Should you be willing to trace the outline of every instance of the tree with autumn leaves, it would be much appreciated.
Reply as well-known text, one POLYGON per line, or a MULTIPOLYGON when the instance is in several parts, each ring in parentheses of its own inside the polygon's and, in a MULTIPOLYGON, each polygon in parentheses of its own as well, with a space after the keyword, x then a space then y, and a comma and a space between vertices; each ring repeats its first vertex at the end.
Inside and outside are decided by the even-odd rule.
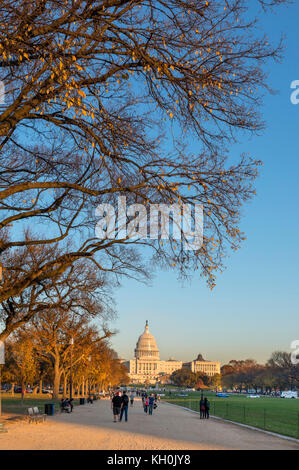
POLYGON ((291 354, 283 351, 276 351, 271 354, 270 359, 264 364, 260 364, 256 361, 252 359, 242 360, 232 360, 222 366, 221 369, 222 383, 224 387, 232 389, 238 389, 239 391, 251 389, 259 390, 266 392, 277 390, 292 390, 299 387, 299 366, 291 362, 291 354))
POLYGON ((38 386, 42 390, 41 382, 45 383, 53 388, 53 398, 59 398, 59 393, 66 397, 70 381, 71 365, 72 367, 72 381, 76 395, 86 396, 90 392, 96 393, 122 383, 129 383, 127 370, 119 360, 117 355, 110 346, 108 341, 112 334, 105 326, 102 331, 85 318, 63 311, 52 311, 41 313, 37 319, 27 323, 8 339, 7 344, 6 364, 3 369, 3 381, 12 385, 17 384, 21 386, 22 390, 26 390, 28 383, 36 390, 38 386))
MULTIPOLYGON (((150 245, 156 262, 178 270, 182 277, 199 269, 212 289, 228 249, 237 250, 244 237, 238 225, 243 204, 255 194, 253 185, 259 163, 244 153, 238 161, 230 159, 229 148, 241 131, 255 133, 264 127, 258 111, 262 91, 267 87, 263 67, 266 60, 280 58, 281 44, 271 46, 266 37, 261 37, 254 20, 246 14, 249 1, 241 0, 168 0, 36 0, 0 0, 0 70, 5 89, 4 104, 0 104, 0 249, 3 272, 0 294, 2 309, 10 320, 9 334, 18 327, 18 308, 23 300, 30 309, 30 297, 38 294, 35 315, 44 310, 48 285, 53 287, 80 262, 108 275, 147 277, 149 268, 143 264, 143 245, 150 245), (153 204, 202 204, 204 212, 204 240, 201 249, 190 251, 185 249, 184 242, 171 239, 167 242, 121 238, 99 240, 94 234, 96 205, 103 202, 116 203, 117 196, 126 196, 128 203, 153 204), (20 254, 27 259, 34 252, 38 263, 20 265, 20 254), (55 256, 47 256, 54 246, 55 256)), ((257 11, 284 1, 256 1, 257 11)))

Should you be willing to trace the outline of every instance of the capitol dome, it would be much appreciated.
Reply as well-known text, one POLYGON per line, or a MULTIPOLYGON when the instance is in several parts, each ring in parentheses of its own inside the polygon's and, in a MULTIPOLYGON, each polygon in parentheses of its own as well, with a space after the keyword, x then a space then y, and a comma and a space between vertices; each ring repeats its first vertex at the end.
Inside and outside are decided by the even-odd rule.
POLYGON ((135 352, 135 356, 137 359, 141 359, 160 360, 159 355, 159 351, 154 337, 149 332, 148 320, 146 321, 145 330, 140 336, 137 342, 135 352))

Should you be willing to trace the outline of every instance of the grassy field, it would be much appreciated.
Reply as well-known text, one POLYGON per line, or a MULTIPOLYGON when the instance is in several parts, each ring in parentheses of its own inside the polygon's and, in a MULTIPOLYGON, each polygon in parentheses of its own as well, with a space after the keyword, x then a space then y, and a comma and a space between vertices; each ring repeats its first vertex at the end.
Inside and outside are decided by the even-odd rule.
MULTIPOLYGON (((38 406, 41 411, 44 411, 44 407, 46 403, 55 403, 55 412, 60 410, 59 404, 60 400, 53 400, 50 396, 44 395, 35 395, 35 396, 27 394, 22 403, 21 394, 16 394, 13 397, 9 394, 2 393, 2 411, 3 413, 27 415, 29 407, 38 406)), ((74 406, 80 402, 78 400, 74 400, 74 406)))
MULTIPOLYGON (((224 398, 216 397, 216 393, 208 392, 203 395, 207 396, 210 403, 210 414, 216 416, 222 417, 226 419, 254 426, 259 428, 293 437, 299 439, 299 399, 285 399, 268 397, 264 397, 253 399, 243 395, 232 395, 228 398, 224 398)), ((200 392, 189 392, 186 398, 176 396, 176 393, 168 394, 163 398, 169 402, 198 411, 199 411, 200 392)))

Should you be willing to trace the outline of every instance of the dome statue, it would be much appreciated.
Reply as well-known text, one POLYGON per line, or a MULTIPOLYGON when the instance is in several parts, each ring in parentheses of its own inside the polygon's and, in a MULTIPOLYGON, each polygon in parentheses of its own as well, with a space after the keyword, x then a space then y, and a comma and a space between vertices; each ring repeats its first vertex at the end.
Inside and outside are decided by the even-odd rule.
POLYGON ((156 360, 160 360, 159 355, 159 350, 156 343, 155 338, 149 332, 148 320, 146 320, 145 330, 140 336, 137 342, 135 352, 135 357, 138 359, 156 360))

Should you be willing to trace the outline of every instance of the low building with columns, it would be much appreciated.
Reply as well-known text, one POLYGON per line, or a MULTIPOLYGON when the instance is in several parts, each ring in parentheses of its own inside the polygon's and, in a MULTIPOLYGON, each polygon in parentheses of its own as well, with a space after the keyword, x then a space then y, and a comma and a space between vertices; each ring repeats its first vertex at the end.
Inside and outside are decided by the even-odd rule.
POLYGON ((206 373, 206 375, 212 376, 220 372, 220 362, 200 361, 197 360, 186 363, 176 360, 172 357, 168 360, 160 360, 159 351, 155 338, 149 331, 148 321, 146 321, 145 329, 138 339, 134 353, 135 358, 128 361, 124 361, 124 365, 128 368, 131 383, 149 383, 154 384, 164 377, 169 376, 175 371, 185 367, 190 369, 194 372, 202 371, 206 373))
POLYGON ((201 355, 199 355, 195 360, 183 364, 183 367, 190 369, 193 372, 198 373, 196 372, 201 372, 210 377, 214 376, 216 374, 220 374, 220 362, 214 361, 207 361, 203 359, 201 355))

